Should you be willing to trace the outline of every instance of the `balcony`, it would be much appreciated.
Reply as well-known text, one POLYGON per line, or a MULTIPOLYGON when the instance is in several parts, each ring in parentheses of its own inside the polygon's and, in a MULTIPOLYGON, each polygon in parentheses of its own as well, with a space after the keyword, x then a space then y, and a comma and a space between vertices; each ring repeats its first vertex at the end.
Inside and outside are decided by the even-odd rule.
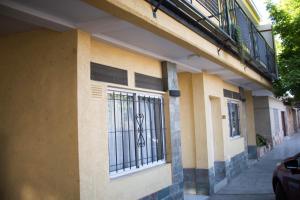
POLYGON ((160 9, 178 21, 212 42, 221 49, 231 53, 262 75, 272 81, 278 78, 275 57, 275 53, 258 30, 253 22, 249 18, 236 0, 148 0, 154 7, 154 18, 155 16, 155 10, 160 9))

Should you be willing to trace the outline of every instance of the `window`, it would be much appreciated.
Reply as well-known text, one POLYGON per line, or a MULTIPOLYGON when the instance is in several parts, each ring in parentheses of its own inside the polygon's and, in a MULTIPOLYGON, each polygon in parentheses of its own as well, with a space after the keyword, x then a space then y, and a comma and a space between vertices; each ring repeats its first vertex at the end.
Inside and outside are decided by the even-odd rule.
POLYGON ((228 104, 228 113, 229 119, 230 133, 230 137, 235 137, 240 135, 240 121, 239 104, 237 102, 229 101, 228 104))
POLYGON ((110 90, 108 92, 108 126, 109 148, 109 170, 110 174, 114 174, 139 168, 152 165, 158 163, 163 163, 165 160, 165 130, 163 106, 163 100, 162 96, 157 95, 110 90))

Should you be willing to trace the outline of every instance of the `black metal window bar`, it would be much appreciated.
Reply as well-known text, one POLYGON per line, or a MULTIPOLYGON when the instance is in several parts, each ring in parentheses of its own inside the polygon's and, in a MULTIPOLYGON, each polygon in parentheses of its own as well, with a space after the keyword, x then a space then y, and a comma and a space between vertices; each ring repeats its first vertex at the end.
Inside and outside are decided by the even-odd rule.
POLYGON ((165 136, 164 105, 162 96, 149 94, 137 93, 114 90, 108 90, 108 126, 109 148, 109 170, 110 174, 114 174, 146 166, 152 165, 156 163, 164 163, 166 157, 165 136))
POLYGON ((227 103, 228 107, 228 113, 229 121, 230 133, 230 137, 235 137, 240 135, 240 117, 239 104, 236 102, 230 101, 227 103))

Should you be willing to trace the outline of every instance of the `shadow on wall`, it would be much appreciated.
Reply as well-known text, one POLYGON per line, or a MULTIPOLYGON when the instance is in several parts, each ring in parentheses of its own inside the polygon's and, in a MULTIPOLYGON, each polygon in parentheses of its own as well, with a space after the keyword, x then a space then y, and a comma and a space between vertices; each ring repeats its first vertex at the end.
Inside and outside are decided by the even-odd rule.
POLYGON ((14 34, 0 38, 0 65, 1 69, 0 78, 0 154, 0 199, 4 200, 79 199, 79 182, 77 133, 76 68, 76 54, 74 50, 76 46, 76 32, 70 32, 58 33, 42 29, 30 32, 14 34))

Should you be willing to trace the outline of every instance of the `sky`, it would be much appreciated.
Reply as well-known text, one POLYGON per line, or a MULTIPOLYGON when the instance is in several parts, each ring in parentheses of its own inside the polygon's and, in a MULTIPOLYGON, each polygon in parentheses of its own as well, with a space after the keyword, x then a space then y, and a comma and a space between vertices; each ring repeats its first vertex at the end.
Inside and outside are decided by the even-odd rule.
MULTIPOLYGON (((266 6, 265 2, 264 4, 265 0, 252 0, 256 6, 261 16, 261 24, 266 24, 271 22, 269 18, 269 15, 267 11, 266 10, 266 6)), ((278 0, 271 0, 275 3, 277 3, 280 1, 278 0)))

